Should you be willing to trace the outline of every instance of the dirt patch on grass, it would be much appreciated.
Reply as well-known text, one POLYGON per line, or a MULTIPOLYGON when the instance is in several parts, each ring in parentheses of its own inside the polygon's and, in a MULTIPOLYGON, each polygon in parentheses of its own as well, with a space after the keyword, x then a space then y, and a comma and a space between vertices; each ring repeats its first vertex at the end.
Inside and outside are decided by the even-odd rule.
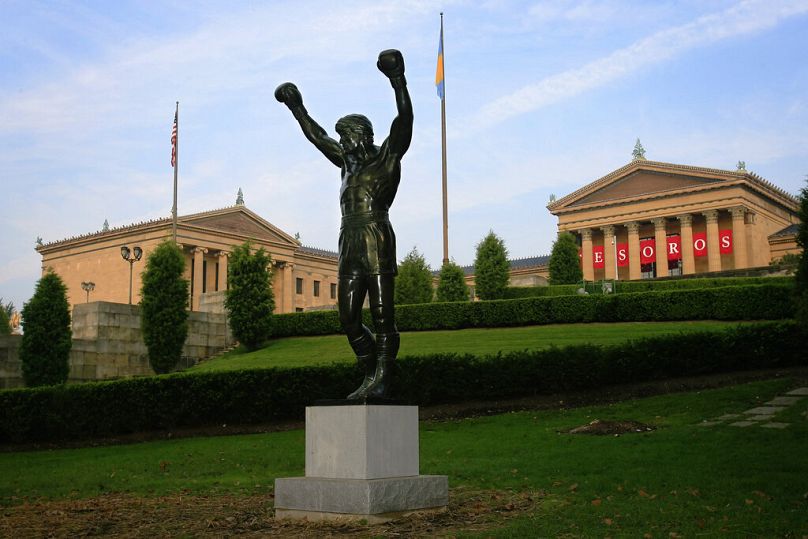
POLYGON ((614 435, 618 436, 623 434, 649 432, 655 430, 655 426, 645 424, 631 420, 623 420, 613 421, 596 419, 586 425, 584 425, 565 431, 570 434, 614 435))
POLYGON ((311 523, 304 521, 275 520, 273 506, 274 502, 272 494, 242 497, 217 495, 213 496, 181 495, 151 498, 114 494, 83 500, 29 502, 23 505, 0 509, 0 535, 7 537, 52 537, 57 538, 97 536, 139 538, 188 536, 197 537, 257 537, 272 536, 295 537, 347 537, 446 536, 460 531, 481 532, 499 526, 506 520, 530 511, 546 496, 542 491, 520 492, 493 490, 473 490, 458 488, 451 490, 448 510, 442 513, 418 514, 374 526, 358 523, 311 523))

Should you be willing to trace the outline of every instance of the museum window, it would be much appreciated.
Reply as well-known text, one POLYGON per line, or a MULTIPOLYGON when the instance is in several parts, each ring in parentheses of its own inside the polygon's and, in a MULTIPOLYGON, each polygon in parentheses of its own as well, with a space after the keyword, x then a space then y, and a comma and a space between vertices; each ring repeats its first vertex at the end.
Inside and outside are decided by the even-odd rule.
POLYGON ((331 283, 330 286, 330 295, 331 299, 336 299, 337 293, 337 286, 335 283, 331 283))
POLYGON ((300 307, 296 307, 295 310, 295 312, 303 312, 304 310, 304 309, 300 307))
POLYGON ((315 297, 319 297, 320 295, 320 281, 314 280, 313 283, 313 296, 315 297))
POLYGON ((296 294, 301 295, 303 294, 303 279, 301 278, 296 278, 296 294))

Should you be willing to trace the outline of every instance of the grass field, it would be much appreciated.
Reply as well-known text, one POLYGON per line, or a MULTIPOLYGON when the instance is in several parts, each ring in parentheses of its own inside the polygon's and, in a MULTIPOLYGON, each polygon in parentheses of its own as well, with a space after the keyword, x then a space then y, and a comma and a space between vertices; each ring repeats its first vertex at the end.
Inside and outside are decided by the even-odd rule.
MULTIPOLYGON (((653 322, 566 324, 490 329, 470 329, 447 331, 409 332, 402 333, 400 356, 433 353, 471 353, 479 355, 528 349, 542 349, 547 347, 589 343, 598 344, 612 344, 632 339, 684 332, 703 331, 716 331, 737 325, 739 322, 699 321, 682 321, 678 322, 653 322)), ((293 367, 328 364, 335 362, 350 362, 355 360, 343 334, 326 336, 285 338, 271 341, 267 347, 253 352, 236 350, 191 368, 200 371, 270 367, 293 367)))
MULTIPOLYGON (((808 534, 808 420, 804 417, 808 396, 775 418, 791 424, 784 430, 723 425, 704 427, 701 422, 728 413, 739 413, 781 394, 797 384, 791 379, 777 379, 706 391, 665 395, 614 404, 563 410, 530 411, 458 420, 421 422, 421 474, 448 474, 454 500, 476 492, 479 499, 517 496, 528 501, 518 507, 506 506, 484 513, 485 530, 455 521, 451 529, 432 530, 463 537, 594 536, 666 537, 713 535, 764 537, 779 536, 801 537, 808 534), (655 431, 614 436, 570 435, 566 431, 594 420, 636 420, 656 427, 655 431)), ((172 494, 235 497, 270 494, 275 476, 302 476, 304 465, 304 439, 302 430, 278 433, 175 440, 105 447, 0 454, 0 498, 7 518, 35 500, 79 499, 121 492, 147 498, 172 494)), ((365 527, 366 535, 384 535, 365 527)))

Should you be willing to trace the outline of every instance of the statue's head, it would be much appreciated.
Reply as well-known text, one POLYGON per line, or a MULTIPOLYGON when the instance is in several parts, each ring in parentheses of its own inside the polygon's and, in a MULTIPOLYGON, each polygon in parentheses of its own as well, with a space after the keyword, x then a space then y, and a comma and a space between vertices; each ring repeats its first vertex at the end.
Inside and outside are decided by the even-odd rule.
POLYGON ((340 144, 347 153, 355 150, 361 146, 367 147, 373 145, 373 128, 369 119, 363 115, 357 114, 353 114, 342 117, 336 124, 335 128, 340 137, 340 144))

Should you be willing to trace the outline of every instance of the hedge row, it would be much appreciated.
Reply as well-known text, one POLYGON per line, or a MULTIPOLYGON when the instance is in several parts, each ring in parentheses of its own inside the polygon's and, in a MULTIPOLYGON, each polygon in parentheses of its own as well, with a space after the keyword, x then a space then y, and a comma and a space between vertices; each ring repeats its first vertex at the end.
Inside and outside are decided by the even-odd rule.
MULTIPOLYGON (((785 276, 778 276, 774 277, 733 277, 711 278, 682 278, 666 280, 614 281, 615 293, 629 293, 650 291, 691 289, 749 285, 756 285, 773 283, 784 284, 793 284, 793 277, 785 276)), ((512 299, 532 297, 541 297, 561 295, 575 295, 582 284, 575 285, 562 285, 527 287, 510 287, 506 290, 505 299, 512 299)), ((587 288, 591 293, 593 283, 590 283, 587 288)), ((600 287, 600 282, 595 282, 596 288, 600 287)))
MULTIPOLYGON (((352 391, 362 374, 353 366, 337 364, 328 367, 187 373, 105 382, 0 391, 0 442, 51 441, 121 435, 137 431, 223 424, 236 425, 303 417, 305 406, 319 399, 340 397, 352 391)), ((772 322, 742 326, 721 332, 687 333, 644 339, 611 346, 582 345, 485 357, 466 355, 441 354, 403 358, 398 363, 394 396, 411 404, 428 405, 468 400, 512 398, 701 374, 808 364, 804 348, 806 336, 794 322, 772 322)))
MULTIPOLYGON (((773 320, 794 317, 794 307, 791 297, 791 281, 776 280, 767 284, 683 290, 657 291, 638 293, 580 296, 560 296, 472 302, 432 303, 396 307, 396 321, 400 331, 412 331, 534 325, 564 323, 691 320, 715 319, 720 320, 773 320)), ((273 337, 281 337, 332 334, 341 332, 337 311, 315 311, 274 316, 273 337)), ((371 325, 370 313, 364 311, 365 324, 371 325)))

